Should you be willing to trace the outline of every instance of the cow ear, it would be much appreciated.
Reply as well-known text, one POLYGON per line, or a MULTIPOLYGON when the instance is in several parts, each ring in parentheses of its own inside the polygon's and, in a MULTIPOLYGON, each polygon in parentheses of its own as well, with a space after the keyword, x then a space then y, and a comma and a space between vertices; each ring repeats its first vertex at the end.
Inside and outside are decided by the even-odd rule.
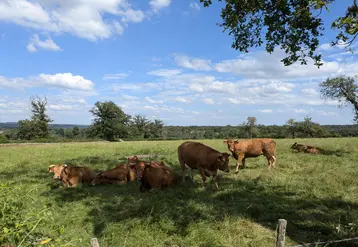
POLYGON ((228 140, 226 139, 222 142, 225 144, 229 143, 228 142, 228 140))
POLYGON ((49 172, 54 172, 55 165, 50 165, 49 168, 49 172))
POLYGON ((223 161, 223 156, 224 155, 220 154, 217 159, 220 161, 223 161))
POLYGON ((239 143, 239 141, 235 140, 234 142, 235 144, 239 143))

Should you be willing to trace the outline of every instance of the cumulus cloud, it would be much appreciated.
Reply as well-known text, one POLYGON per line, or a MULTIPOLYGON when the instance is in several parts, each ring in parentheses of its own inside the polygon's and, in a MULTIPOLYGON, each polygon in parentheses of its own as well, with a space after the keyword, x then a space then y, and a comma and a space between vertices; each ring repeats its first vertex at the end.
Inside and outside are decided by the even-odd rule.
POLYGON ((181 73, 181 71, 176 69, 157 69, 159 70, 154 70, 147 73, 150 75, 152 75, 162 77, 171 77, 175 75, 177 75, 181 73))
POLYGON ((161 100, 154 100, 147 96, 146 98, 145 96, 145 100, 149 102, 149 103, 156 104, 160 104, 165 103, 161 100))
POLYGON ((61 51, 62 49, 49 37, 45 40, 40 40, 39 36, 36 34, 30 38, 30 39, 27 49, 30 52, 35 52, 39 50, 37 49, 40 49, 52 51, 61 51))
POLYGON ((73 75, 70 73, 46 74, 43 73, 37 76, 26 78, 8 78, 0 76, 0 88, 21 89, 36 87, 47 87, 67 89, 75 90, 88 91, 92 91, 94 86, 93 82, 84 78, 83 76, 77 75, 73 75))
POLYGON ((160 10, 164 8, 166 8, 171 4, 171 0, 151 0, 149 3, 149 4, 154 12, 158 12, 160 10))
POLYGON ((204 98, 202 101, 206 104, 215 104, 215 101, 211 98, 204 98))
MULTIPOLYGON (((74 1, 52 0, 50 1, 40 0, 4 0, 0 2, 0 21, 10 22, 32 29, 56 33, 69 33, 75 36, 93 41, 100 39, 105 39, 117 34, 122 34, 127 23, 136 23, 141 22, 145 19, 145 15, 143 11, 133 9, 127 1, 121 0, 106 0, 74 1)), ((33 52, 36 47, 30 44, 27 49, 33 52)), ((155 2, 164 2, 156 0, 155 2)))
POLYGON ((264 109, 262 110, 258 110, 258 112, 265 113, 270 113, 274 112, 270 109, 264 109))
POLYGON ((191 99, 185 97, 179 96, 177 97, 175 97, 174 100, 175 101, 183 103, 190 103, 191 101, 191 99))
POLYGON ((175 54, 174 57, 175 62, 178 66, 189 69, 197 70, 208 71, 212 70, 211 60, 200 59, 198 58, 193 58, 187 57, 189 56, 175 54))
POLYGON ((200 11, 200 7, 198 3, 194 2, 190 3, 189 6, 190 8, 195 10, 200 11))

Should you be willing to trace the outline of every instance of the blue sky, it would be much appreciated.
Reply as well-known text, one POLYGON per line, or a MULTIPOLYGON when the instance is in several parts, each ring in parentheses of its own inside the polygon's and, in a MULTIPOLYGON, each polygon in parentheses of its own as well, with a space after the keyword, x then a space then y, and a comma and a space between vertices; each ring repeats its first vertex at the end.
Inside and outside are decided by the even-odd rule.
POLYGON ((222 4, 216 1, 210 8, 203 8, 199 1, 175 0, 128 1, 121 0, 0 0, 0 122, 16 121, 30 117, 29 99, 33 95, 48 96, 48 112, 54 123, 91 124, 92 117, 89 111, 96 101, 112 100, 128 114, 141 114, 151 119, 158 118, 163 120, 166 125, 239 125, 249 116, 256 116, 259 124, 284 124, 290 117, 300 121, 306 116, 311 116, 313 120, 322 124, 352 124, 353 115, 351 107, 337 108, 337 101, 324 101, 319 97, 318 84, 328 77, 344 74, 352 76, 357 73, 358 63, 356 54, 351 54, 341 47, 330 47, 329 43, 337 34, 329 28, 331 23, 336 17, 343 15, 351 0, 342 0, 330 6, 330 12, 322 15, 326 25, 325 34, 322 38, 319 50, 323 54, 324 64, 319 70, 310 61, 307 66, 295 65, 284 67, 280 61, 284 55, 278 48, 273 54, 265 53, 262 48, 252 49, 247 54, 231 49, 232 38, 218 26, 222 4))

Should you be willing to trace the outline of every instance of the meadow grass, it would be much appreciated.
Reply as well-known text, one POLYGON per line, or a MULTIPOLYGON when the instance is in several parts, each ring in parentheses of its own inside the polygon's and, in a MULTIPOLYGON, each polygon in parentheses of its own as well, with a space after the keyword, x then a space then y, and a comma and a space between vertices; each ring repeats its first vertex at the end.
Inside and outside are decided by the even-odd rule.
MULTIPOLYGON (((162 161, 180 175, 176 148, 184 141, 146 141, 111 143, 71 143, 0 147, 0 228, 0 237, 4 241, 22 242, 21 246, 37 246, 40 240, 52 240, 42 246, 89 246, 91 237, 98 237, 101 247, 128 246, 252 246, 273 247, 275 242, 275 229, 278 218, 288 219, 287 234, 288 247, 296 243, 345 238, 358 235, 358 168, 358 138, 330 138, 328 139, 313 139, 277 140, 277 163, 274 170, 268 171, 265 157, 249 158, 246 162, 247 168, 234 172, 235 159, 230 158, 231 173, 220 173, 219 190, 215 189, 209 179, 210 186, 205 190, 202 186, 201 178, 196 171, 193 184, 188 177, 186 182, 161 191, 155 190, 148 193, 139 193, 138 182, 132 182, 126 185, 102 185, 94 187, 84 185, 77 188, 64 188, 52 184, 52 176, 48 171, 48 166, 57 163, 65 163, 69 165, 86 165, 97 171, 112 168, 117 164, 126 162, 126 156, 138 154, 161 154, 157 159, 162 161), (328 151, 325 155, 317 155, 291 152, 290 146, 295 142, 316 145, 328 151)), ((228 151, 222 140, 199 140, 220 151, 228 151)), ((357 242, 348 242, 333 246, 358 246, 357 242)))

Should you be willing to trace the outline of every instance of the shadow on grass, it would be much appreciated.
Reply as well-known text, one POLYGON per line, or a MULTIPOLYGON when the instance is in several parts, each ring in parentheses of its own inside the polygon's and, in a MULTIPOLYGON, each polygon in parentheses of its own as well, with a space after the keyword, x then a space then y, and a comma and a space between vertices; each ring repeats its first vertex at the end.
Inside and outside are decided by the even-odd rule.
MULTIPOLYGON (((137 182, 132 182, 126 185, 105 185, 93 187, 88 186, 72 189, 56 189, 46 192, 43 196, 50 196, 60 204, 76 201, 86 200, 86 206, 91 207, 87 220, 92 222, 95 236, 101 238, 107 225, 112 223, 127 222, 137 219, 146 224, 155 224, 167 220, 174 222, 175 228, 165 229, 168 234, 175 234, 185 238, 189 233, 189 225, 198 222, 213 223, 223 221, 226 216, 238 217, 251 220, 271 230, 275 230, 278 218, 283 218, 288 221, 287 234, 291 239, 297 242, 310 242, 337 239, 358 235, 357 229, 346 230, 345 226, 358 221, 358 205, 344 201, 340 198, 321 199, 308 197, 300 192, 288 191, 282 186, 276 186, 264 184, 259 176, 253 180, 233 179, 225 176, 220 178, 219 184, 220 188, 217 192, 210 182, 210 187, 206 189, 201 188, 201 184, 194 185, 190 180, 161 191, 157 190, 147 193, 140 193, 137 182), (336 228, 340 225, 340 233, 338 234, 336 228)), ((347 242, 328 246, 345 246, 349 247, 358 246, 355 242, 347 242)))
POLYGON ((340 157, 350 154, 351 153, 347 151, 342 149, 330 150, 323 149, 325 150, 321 150, 321 155, 329 155, 327 156, 334 155, 340 157))

